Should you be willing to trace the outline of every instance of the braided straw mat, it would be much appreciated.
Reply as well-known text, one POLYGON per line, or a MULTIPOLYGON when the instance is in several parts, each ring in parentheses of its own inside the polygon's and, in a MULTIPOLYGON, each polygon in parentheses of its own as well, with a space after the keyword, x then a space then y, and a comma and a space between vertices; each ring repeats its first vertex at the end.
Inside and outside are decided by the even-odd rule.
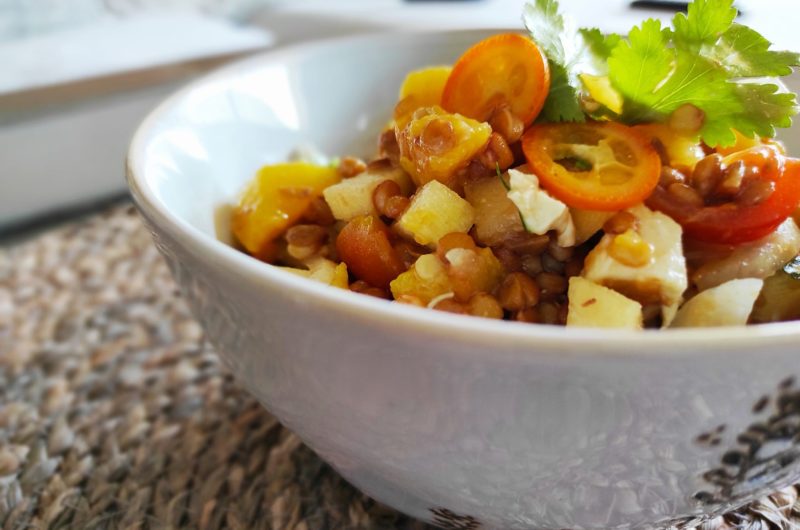
MULTIPOLYGON (((420 529, 427 528, 358 493, 236 385, 220 364, 185 305, 132 206, 128 202, 0 251, 0 529, 309 529, 420 529)), ((785 489, 738 511, 705 523, 702 529, 800 529, 800 504, 796 487, 785 489)))

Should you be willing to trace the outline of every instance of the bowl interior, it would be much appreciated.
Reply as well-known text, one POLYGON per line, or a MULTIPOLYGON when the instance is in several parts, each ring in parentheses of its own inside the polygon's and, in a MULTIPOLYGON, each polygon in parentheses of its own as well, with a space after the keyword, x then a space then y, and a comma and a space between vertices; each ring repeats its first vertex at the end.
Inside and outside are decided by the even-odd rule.
POLYGON ((451 63, 471 44, 490 33, 486 30, 431 34, 394 34, 344 39, 301 46, 256 57, 222 69, 179 92, 150 117, 142 179, 156 200, 172 213, 204 233, 225 239, 226 233, 220 206, 230 203, 260 165, 284 161, 297 146, 313 146, 329 157, 351 154, 369 157, 375 152, 378 133, 390 118, 401 82, 407 72, 426 65, 451 63))

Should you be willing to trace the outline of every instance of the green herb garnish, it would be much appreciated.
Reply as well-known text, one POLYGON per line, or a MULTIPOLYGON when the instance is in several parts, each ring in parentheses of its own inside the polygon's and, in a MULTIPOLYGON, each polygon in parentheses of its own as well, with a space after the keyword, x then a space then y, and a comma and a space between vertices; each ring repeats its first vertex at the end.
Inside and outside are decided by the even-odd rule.
POLYGON ((690 4, 686 14, 680 13, 673 18, 672 28, 664 28, 658 20, 650 19, 635 27, 625 37, 614 34, 606 35, 595 29, 574 29, 567 18, 559 14, 557 0, 533 0, 526 5, 523 16, 525 24, 534 39, 548 58, 551 71, 551 88, 540 118, 548 121, 582 121, 587 117, 613 114, 618 121, 630 124, 667 120, 672 112, 686 104, 693 105, 703 111, 704 119, 698 134, 707 145, 732 145, 735 141, 734 129, 746 136, 774 137, 776 127, 789 127, 798 109, 795 95, 781 90, 778 78, 790 74, 793 66, 800 66, 800 53, 770 50, 770 42, 754 30, 734 22, 737 12, 730 0, 696 0, 690 4), (584 75, 607 77, 609 86, 622 101, 620 112, 587 107, 586 101, 604 101, 589 92, 581 79, 584 75))

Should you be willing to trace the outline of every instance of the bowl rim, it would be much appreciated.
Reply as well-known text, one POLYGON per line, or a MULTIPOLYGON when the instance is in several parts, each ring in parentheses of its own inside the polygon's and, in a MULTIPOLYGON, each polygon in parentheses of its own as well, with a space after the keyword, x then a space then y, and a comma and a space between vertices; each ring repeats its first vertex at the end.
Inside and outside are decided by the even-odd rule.
POLYGON ((148 148, 161 121, 198 88, 241 72, 247 72, 332 46, 385 39, 395 39, 410 35, 433 38, 461 34, 477 34, 504 30, 496 28, 473 28, 450 30, 410 30, 374 32, 321 39, 265 51, 231 63, 202 76, 179 89, 164 100, 143 119, 133 135, 125 162, 126 180, 135 202, 141 213, 155 225, 171 234, 179 243, 194 250, 195 259, 208 259, 227 269, 275 288, 292 290, 353 312, 389 319, 408 326, 465 340, 490 340, 497 344, 512 342, 516 345, 531 346, 533 351, 543 348, 567 349, 595 357, 604 355, 593 348, 574 348, 602 343, 604 348, 639 356, 660 352, 679 357, 685 354, 696 354, 701 347, 714 352, 795 345, 800 337, 800 322, 787 322, 731 327, 629 330, 536 325, 458 315, 396 303, 354 293, 306 279, 271 266, 244 253, 203 232, 170 210, 149 185, 144 169, 148 148))

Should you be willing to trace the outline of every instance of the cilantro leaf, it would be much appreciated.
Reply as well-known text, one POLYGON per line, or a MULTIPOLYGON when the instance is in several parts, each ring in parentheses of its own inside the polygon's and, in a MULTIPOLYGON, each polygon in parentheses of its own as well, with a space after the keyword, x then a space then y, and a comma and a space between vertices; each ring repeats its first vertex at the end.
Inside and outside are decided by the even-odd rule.
POLYGON ((731 0, 696 0, 689 4, 686 14, 680 12, 673 18, 674 34, 674 39, 677 46, 687 48, 698 48, 703 45, 713 45, 719 38, 731 25, 737 14, 737 10, 732 5, 731 0))
POLYGON ((731 22, 737 13, 729 0, 696 0, 690 7, 687 15, 679 14, 674 19, 674 31, 662 28, 660 22, 651 19, 632 29, 627 37, 613 49, 609 61, 609 77, 614 87, 624 98, 622 118, 624 122, 663 121, 680 106, 690 104, 702 110, 706 116, 699 135, 711 146, 732 144, 735 140, 733 128, 747 136, 774 136, 776 127, 788 127, 797 109, 794 95, 780 92, 776 83, 761 77, 785 75, 791 72, 791 66, 800 63, 800 56, 794 53, 769 51, 770 43, 754 30, 731 22))
POLYGON ((786 51, 769 51, 770 42, 757 32, 746 26, 738 24, 732 24, 728 30, 723 34, 716 45, 703 50, 704 54, 710 58, 719 62, 733 77, 785 76, 792 73, 791 65, 800 64, 800 54, 786 51))
POLYGON ((583 88, 579 75, 584 73, 596 75, 604 74, 606 69, 605 60, 610 53, 610 49, 620 40, 618 36, 603 37, 599 30, 577 30, 571 20, 560 14, 557 0, 536 0, 526 4, 523 13, 523 20, 534 41, 547 56, 550 68, 551 80, 550 90, 542 111, 542 117, 549 121, 583 121, 585 117, 581 104, 583 88))
POLYGON ((597 28, 581 28, 579 31, 583 37, 590 51, 600 60, 607 60, 610 56, 612 51, 619 43, 623 39, 620 35, 612 33, 608 34, 604 34, 597 28))
POLYGON ((735 141, 734 129, 747 136, 773 137, 776 127, 790 127, 792 116, 799 111, 796 96, 783 90, 778 77, 790 74, 793 66, 800 66, 800 53, 770 50, 771 43, 754 30, 734 22, 737 13, 732 0, 693 0, 685 14, 679 13, 673 19, 672 28, 665 27, 657 20, 650 19, 633 28, 625 38, 613 34, 605 35, 597 29, 573 29, 570 20, 559 14, 557 0, 530 0, 525 7, 523 19, 532 37, 547 56, 551 71, 551 88, 541 116, 546 121, 584 121, 587 111, 596 118, 612 116, 628 124, 667 120, 670 114, 683 105, 690 104, 702 110, 705 116, 699 136, 710 146, 729 145, 735 141))

